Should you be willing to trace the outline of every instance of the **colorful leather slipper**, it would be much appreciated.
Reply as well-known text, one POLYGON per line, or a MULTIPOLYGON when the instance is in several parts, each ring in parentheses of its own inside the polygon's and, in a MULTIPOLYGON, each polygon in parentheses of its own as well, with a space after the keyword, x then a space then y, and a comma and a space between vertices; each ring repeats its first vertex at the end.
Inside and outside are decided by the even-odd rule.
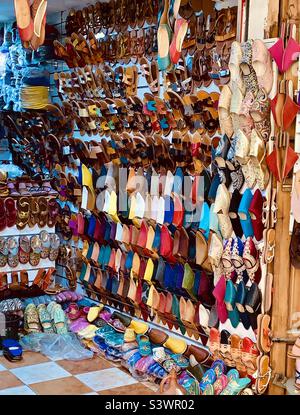
POLYGON ((253 225, 252 227, 251 217, 249 212, 249 208, 251 204, 253 197, 252 193, 250 189, 246 189, 244 193, 243 194, 239 207, 238 212, 243 232, 246 238, 254 236, 253 225))
POLYGON ((263 238, 263 234, 264 226, 262 220, 262 214, 264 199, 260 190, 258 189, 257 189, 254 194, 251 202, 249 207, 249 211, 251 218, 252 225, 255 237, 258 242, 263 238))

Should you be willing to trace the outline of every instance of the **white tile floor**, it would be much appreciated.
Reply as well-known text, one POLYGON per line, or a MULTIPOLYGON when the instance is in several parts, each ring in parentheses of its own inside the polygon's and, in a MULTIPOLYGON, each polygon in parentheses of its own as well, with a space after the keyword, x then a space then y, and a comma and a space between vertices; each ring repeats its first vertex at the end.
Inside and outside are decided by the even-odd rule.
POLYGON ((93 390, 96 391, 106 390, 109 389, 133 384, 138 383, 133 377, 116 368, 109 368, 111 369, 106 369, 99 371, 91 372, 83 374, 78 375, 74 376, 93 390))
POLYGON ((23 386, 15 387, 2 390, 0 390, 0 395, 36 395, 28 386, 24 385, 23 386))
POLYGON ((41 382, 44 382, 61 378, 69 377, 71 375, 60 366, 54 362, 48 362, 40 364, 12 369, 10 371, 24 383, 28 385, 41 382))
POLYGON ((100 357, 96 357, 79 362, 80 370, 76 369, 76 362, 59 361, 55 362, 38 353, 29 352, 25 352, 22 363, 17 362, 12 364, 2 357, 0 357, 0 395, 62 395, 66 394, 81 395, 85 394, 89 395, 106 394, 111 395, 120 394, 129 395, 136 394, 137 389, 140 395, 155 393, 154 384, 142 383, 138 382, 131 376, 100 357))
POLYGON ((5 371, 7 369, 2 365, 0 363, 0 372, 3 371, 5 371))

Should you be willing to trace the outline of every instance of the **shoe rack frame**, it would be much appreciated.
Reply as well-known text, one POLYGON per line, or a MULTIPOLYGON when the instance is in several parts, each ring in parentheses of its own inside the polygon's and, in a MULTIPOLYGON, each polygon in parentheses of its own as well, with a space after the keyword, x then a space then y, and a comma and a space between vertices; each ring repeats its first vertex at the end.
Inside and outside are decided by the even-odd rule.
MULTIPOLYGON (((272 321, 271 326, 273 337, 279 339, 286 339, 289 327, 289 323, 295 307, 299 307, 300 289, 300 272, 290 266, 289 250, 290 236, 289 232, 290 228, 290 193, 277 184, 277 192, 278 218, 276 226, 276 244, 274 261, 271 268, 274 274, 273 293, 273 300, 271 314, 272 321)), ((265 24, 264 31, 266 39, 265 42, 269 47, 276 42, 279 32, 278 28, 281 20, 288 16, 289 0, 268 0, 268 9, 265 18, 265 24)), ((294 363, 287 359, 287 352, 290 347, 286 341, 275 341, 272 347, 270 363, 274 374, 282 374, 292 378, 294 371, 294 363)), ((238 0, 239 12, 238 17, 239 21, 238 34, 238 39, 242 41, 252 38, 249 28, 249 17, 246 13, 252 13, 251 4, 247 6, 248 0, 238 0)), ((86 291, 79 280, 77 290, 90 300, 97 302, 96 292, 88 290, 90 295, 87 295, 86 291)), ((285 393, 284 389, 271 381, 268 390, 268 394, 280 395, 285 393)), ((298 116, 295 143, 296 152, 299 151, 300 143, 300 116, 298 116)), ((198 342, 164 327, 162 328, 171 334, 183 338, 189 343, 199 344, 198 342)), ((63 29, 65 12, 60 13, 60 22, 55 26, 60 27, 63 36, 63 29)), ((300 67, 299 69, 298 86, 296 83, 294 88, 300 90, 300 67)), ((160 327, 157 322, 150 322, 149 326, 160 327)), ((65 278, 62 271, 61 279, 65 278)), ((147 84, 138 86, 143 88, 147 84)), ((64 66, 63 71, 68 69, 64 66)))

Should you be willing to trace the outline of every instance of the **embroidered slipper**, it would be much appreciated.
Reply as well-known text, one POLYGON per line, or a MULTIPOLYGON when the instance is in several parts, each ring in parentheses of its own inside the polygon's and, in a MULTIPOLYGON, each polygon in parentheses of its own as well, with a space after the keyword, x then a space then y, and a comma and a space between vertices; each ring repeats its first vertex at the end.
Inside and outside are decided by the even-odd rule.
POLYGON ((55 328, 55 332, 58 334, 67 334, 68 332, 67 326, 66 323, 66 317, 61 305, 57 304, 55 305, 54 305, 52 310, 53 314, 53 319, 55 328))
POLYGON ((48 258, 50 250, 50 234, 46 231, 42 231, 39 236, 40 238, 42 247, 41 254, 40 254, 42 259, 44 259, 48 258))
POLYGON ((243 378, 240 378, 235 380, 231 380, 227 385, 224 390, 219 394, 221 395, 237 395, 241 393, 243 389, 245 389, 251 382, 251 380, 247 377, 243 378))
POLYGON ((16 237, 10 237, 7 242, 8 244, 8 253, 7 260, 8 264, 11 268, 15 268, 17 267, 19 263, 19 259, 18 255, 19 251, 19 239, 16 237))
POLYGON ((69 319, 72 320, 77 320, 82 314, 82 313, 77 303, 70 303, 67 309, 66 308, 66 313, 69 319))
MULTIPOLYGON (((17 206, 17 219, 16 223, 17 227, 19 230, 23 230, 26 226, 28 224, 30 212, 30 199, 27 197, 20 197, 22 198, 18 199, 17 206)), ((1 203, 0 205, 0 212, 1 210, 1 203)))
POLYGON ((56 261, 57 257, 58 259, 60 243, 60 239, 57 234, 51 234, 50 237, 50 244, 49 257, 50 261, 56 261))
POLYGON ((255 70, 260 88, 264 88, 268 94, 271 92, 273 84, 273 74, 272 61, 271 56, 264 42, 258 39, 253 42, 253 51, 252 62, 254 70, 255 70))
POLYGON ((34 333, 41 332, 41 327, 40 325, 38 312, 35 305, 31 303, 32 304, 27 305, 24 312, 24 326, 25 330, 29 333, 34 333))
POLYGON ((37 308, 38 313, 40 322, 45 333, 54 333, 54 329, 52 323, 51 317, 47 309, 45 304, 39 304, 37 308))
POLYGON ((30 253, 30 257, 29 261, 32 266, 36 268, 39 263, 41 258, 42 244, 38 234, 30 237, 30 246, 31 250, 30 253))
POLYGON ((90 307, 87 317, 88 322, 91 323, 98 318, 100 312, 103 308, 104 306, 102 305, 100 306, 98 306, 90 307))

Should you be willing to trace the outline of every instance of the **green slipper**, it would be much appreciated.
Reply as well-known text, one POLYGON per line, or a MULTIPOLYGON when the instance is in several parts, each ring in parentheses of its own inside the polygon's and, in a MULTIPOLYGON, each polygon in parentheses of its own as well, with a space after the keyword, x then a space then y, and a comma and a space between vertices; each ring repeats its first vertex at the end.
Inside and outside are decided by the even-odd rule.
POLYGON ((234 379, 230 381, 220 395, 237 395, 244 389, 248 386, 250 382, 251 382, 249 378, 242 378, 238 379, 234 379))
POLYGON ((55 328, 56 333, 59 334, 66 334, 68 333, 68 329, 67 327, 65 314, 60 305, 58 303, 57 305, 53 307, 52 312, 53 310, 53 317, 55 328))
POLYGON ((54 333, 54 326, 53 328, 51 317, 47 309, 45 304, 40 304, 37 308, 38 313, 40 322, 45 333, 54 333))

